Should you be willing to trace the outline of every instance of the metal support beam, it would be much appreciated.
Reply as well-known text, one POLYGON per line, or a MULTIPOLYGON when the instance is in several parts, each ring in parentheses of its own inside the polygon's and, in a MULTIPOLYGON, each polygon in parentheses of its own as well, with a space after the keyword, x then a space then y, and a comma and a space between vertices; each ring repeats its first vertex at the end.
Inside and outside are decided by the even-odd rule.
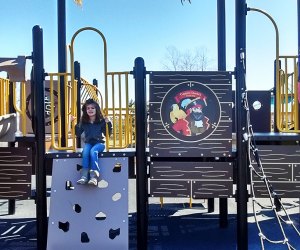
POLYGON ((32 60, 33 64, 33 77, 32 82, 33 80, 34 106, 34 110, 33 121, 35 130, 36 146, 36 155, 35 159, 36 173, 36 205, 37 227, 37 249, 42 250, 46 249, 47 241, 47 197, 46 182, 45 153, 45 123, 44 88, 44 74, 43 47, 43 30, 38 26, 33 26, 33 56, 32 60))
POLYGON ((8 214, 11 215, 15 214, 15 212, 16 200, 14 199, 9 199, 8 202, 8 214))
POLYGON ((245 0, 236 0, 236 21, 235 19, 236 27, 236 91, 237 137, 237 190, 236 194, 237 202, 237 248, 240 250, 248 250, 248 236, 247 213, 247 203, 248 199, 247 184, 247 145, 243 139, 243 134, 246 133, 246 110, 242 107, 244 94, 246 87, 245 81, 246 67, 246 16, 247 8, 245 0))
MULTIPOLYGON (((298 88, 298 92, 299 94, 300 84, 300 62, 299 64, 300 60, 300 0, 297 0, 297 23, 298 39, 298 86, 297 84, 298 88)), ((300 104, 299 99, 300 101, 300 97, 298 94, 298 110, 300 110, 300 104)), ((298 120, 299 118, 298 124, 300 124, 300 114, 298 120)))
MULTIPOLYGON (((66 66, 66 1, 64 0, 57 0, 57 4, 58 36, 58 72, 60 73, 64 73, 67 71, 66 66)), ((65 134, 66 121, 67 117, 65 111, 65 97, 64 78, 62 75, 60 78, 60 95, 61 111, 60 109, 62 119, 61 120, 61 145, 62 147, 66 146, 66 132, 65 134)))
MULTIPOLYGON (((218 70, 221 71, 226 71, 226 29, 225 8, 225 0, 218 0, 217 5, 217 18, 218 40, 218 70)), ((221 228, 224 228, 228 226, 228 205, 227 198, 220 198, 219 201, 219 223, 221 228)))
MULTIPOLYGON (((74 64, 74 75, 75 79, 77 82, 77 105, 76 103, 77 109, 77 121, 79 124, 79 120, 81 116, 81 84, 82 86, 81 79, 81 74, 80 63, 77 61, 75 61, 74 64)), ((79 136, 77 136, 76 142, 76 146, 77 148, 81 148, 81 137, 79 136)))
POLYGON ((137 57, 135 61, 133 72, 135 80, 135 100, 136 128, 136 173, 137 171, 136 184, 137 216, 137 250, 143 250, 147 249, 147 240, 148 218, 148 191, 147 184, 148 186, 147 167, 146 145, 147 136, 146 138, 147 132, 146 93, 146 70, 143 58, 137 57))

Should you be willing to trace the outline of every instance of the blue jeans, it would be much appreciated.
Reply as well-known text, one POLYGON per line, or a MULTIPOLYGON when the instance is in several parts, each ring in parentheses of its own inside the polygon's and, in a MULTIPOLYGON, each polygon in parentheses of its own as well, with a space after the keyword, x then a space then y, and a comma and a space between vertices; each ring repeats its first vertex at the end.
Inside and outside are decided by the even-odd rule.
POLYGON ((82 163, 83 169, 94 170, 100 171, 100 169, 98 163, 98 154, 99 152, 103 152, 105 148, 105 145, 101 143, 96 143, 98 144, 93 145, 86 143, 84 146, 82 153, 82 159, 83 159, 82 163))

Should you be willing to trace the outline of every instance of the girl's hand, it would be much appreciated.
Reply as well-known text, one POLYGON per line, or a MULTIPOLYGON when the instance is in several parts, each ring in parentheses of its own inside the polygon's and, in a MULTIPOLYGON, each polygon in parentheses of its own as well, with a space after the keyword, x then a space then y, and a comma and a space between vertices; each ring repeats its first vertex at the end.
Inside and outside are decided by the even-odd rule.
POLYGON ((75 119, 76 120, 77 117, 75 116, 70 115, 71 121, 72 123, 75 119))

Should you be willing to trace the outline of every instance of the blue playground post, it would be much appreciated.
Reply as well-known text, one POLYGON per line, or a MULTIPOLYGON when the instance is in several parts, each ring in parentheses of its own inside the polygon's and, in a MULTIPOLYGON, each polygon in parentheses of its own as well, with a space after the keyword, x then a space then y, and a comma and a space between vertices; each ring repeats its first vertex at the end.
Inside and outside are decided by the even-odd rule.
POLYGON ((44 72, 43 49, 43 31, 40 26, 33 26, 33 56, 32 60, 33 64, 33 87, 32 91, 34 98, 34 106, 33 118, 34 130, 36 142, 35 163, 36 169, 36 206, 37 228, 37 249, 42 250, 46 249, 47 241, 47 219, 46 180, 45 155, 45 118, 44 95, 44 72))
POLYGON ((245 81, 246 67, 246 18, 247 6, 245 0, 236 0, 236 74, 236 104, 236 115, 237 127, 236 131, 237 139, 237 189, 236 193, 237 199, 237 247, 241 250, 248 250, 248 236, 247 213, 247 203, 248 199, 247 182, 247 147, 246 141, 243 141, 243 135, 246 131, 246 110, 242 107, 243 99, 243 95, 246 89, 245 81))
MULTIPOLYGON (((297 19, 298 35, 298 86, 297 84, 298 88, 298 94, 299 96, 299 91, 300 85, 299 87, 300 81, 300 63, 299 65, 300 59, 300 0, 298 0, 297 3, 297 19)), ((300 109, 300 105, 298 100, 299 111, 300 109)), ((300 115, 299 117, 299 124, 300 122, 300 115)), ((299 101, 299 97, 298 95, 298 99, 299 101)))
MULTIPOLYGON (((78 119, 80 118, 81 114, 81 91, 80 93, 82 83, 81 82, 81 72, 80 63, 77 61, 75 61, 74 64, 74 72, 75 80, 77 80, 77 105, 76 103, 77 109, 77 115, 78 119)), ((77 136, 76 145, 77 148, 81 148, 81 141, 80 136, 77 136)), ((78 121, 79 123, 79 120, 78 121)))
MULTIPOLYGON (((226 71, 226 29, 225 8, 225 0, 218 0, 217 5, 217 14, 218 42, 218 70, 221 71, 226 71)), ((228 205, 227 198, 220 198, 219 200, 220 222, 220 227, 224 228, 228 226, 228 221, 227 217, 228 213, 228 205)))
POLYGON ((137 250, 143 250, 147 249, 147 239, 148 217, 148 187, 147 189, 148 181, 147 172, 146 139, 147 124, 146 105, 146 70, 143 58, 139 57, 135 59, 135 62, 133 72, 135 80, 135 104, 136 126, 136 174, 137 172, 136 181, 136 189, 137 211, 137 250))
MULTIPOLYGON (((58 36, 58 72, 60 73, 64 73, 67 71, 66 68, 66 14, 66 1, 64 0, 57 0, 57 4, 58 36)), ((60 109, 62 119, 61 120, 61 128, 62 126, 61 133, 61 144, 63 147, 66 146, 66 137, 65 130, 66 124, 65 103, 64 96, 65 98, 64 78, 62 75, 60 78, 60 93, 61 111, 60 109)))

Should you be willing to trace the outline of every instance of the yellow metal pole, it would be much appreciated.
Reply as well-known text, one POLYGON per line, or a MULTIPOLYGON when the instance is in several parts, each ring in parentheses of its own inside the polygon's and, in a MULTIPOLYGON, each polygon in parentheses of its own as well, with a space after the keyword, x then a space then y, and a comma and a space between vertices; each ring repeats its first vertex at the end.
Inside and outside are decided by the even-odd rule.
POLYGON ((22 82, 21 85, 21 108, 22 114, 21 112, 22 120, 22 131, 23 135, 24 135, 28 134, 26 132, 27 119, 26 121, 26 82, 22 82))
MULTIPOLYGON (((4 100, 2 97, 0 100, 1 100, 0 105, 0 115, 4 115, 4 110, 3 112, 4 106, 4 100)), ((4 80, 3 79, 0 79, 0 96, 3 96, 4 80)))
POLYGON ((294 78, 293 92, 294 94, 294 108, 295 106, 294 113, 294 118, 295 130, 299 130, 299 114, 298 97, 298 86, 297 82, 298 82, 297 78, 298 74, 298 70, 296 57, 294 57, 294 76, 293 74, 294 78))
POLYGON ((51 73, 50 78, 50 112, 51 128, 51 145, 53 148, 53 149, 57 148, 55 146, 55 127, 54 110, 54 100, 53 81, 53 76, 51 73))
POLYGON ((64 92, 65 104, 64 111, 65 117, 63 117, 65 126, 64 128, 65 139, 66 145, 65 145, 68 149, 69 145, 68 137, 69 127, 69 102, 70 102, 69 98, 69 94, 68 79, 67 75, 65 75, 63 79, 64 79, 64 92))
POLYGON ((61 99, 60 86, 61 82, 60 81, 60 77, 57 77, 57 84, 58 82, 57 86, 58 96, 57 101, 58 99, 57 104, 58 120, 57 122, 58 124, 57 138, 58 136, 58 147, 61 147, 61 133, 62 135, 61 130, 62 129, 61 126, 61 99))
MULTIPOLYGON (((114 93, 115 89, 114 78, 114 73, 112 76, 112 83, 111 90, 112 94, 111 92, 112 105, 112 109, 113 121, 113 125, 117 124, 116 123, 115 114, 115 104, 114 93)), ((116 143, 116 129, 114 129, 113 132, 113 147, 115 147, 116 143)))
POLYGON ((128 84, 128 74, 126 71, 125 76, 125 91, 126 97, 125 104, 126 102, 125 110, 126 108, 125 113, 125 138, 126 144, 128 147, 129 143, 129 125, 130 127, 129 122, 129 101, 128 84))
POLYGON ((26 93, 25 82, 20 82, 20 103, 20 107, 18 107, 17 102, 17 94, 16 92, 17 84, 15 81, 13 84, 13 105, 15 110, 20 114, 21 122, 22 122, 21 131, 24 137, 26 134, 26 93))
POLYGON ((163 203, 163 197, 160 197, 160 203, 161 209, 163 206, 164 201, 163 203))
POLYGON ((279 33, 277 25, 273 18, 267 13, 266 12, 256 8, 248 8, 248 10, 253 11, 255 11, 261 13, 267 17, 272 23, 274 27, 275 31, 276 47, 276 52, 275 69, 276 75, 275 73, 275 78, 276 94, 275 92, 276 100, 275 108, 276 114, 276 120, 274 126, 274 127, 277 126, 278 130, 282 132, 282 128, 277 124, 280 124, 280 110, 278 110, 280 106, 280 95, 279 91, 278 91, 280 87, 279 84, 279 33))
POLYGON ((285 58, 285 71, 284 88, 284 101, 283 103, 284 107, 283 112, 284 110, 284 119, 285 123, 284 130, 288 131, 289 129, 289 96, 288 79, 288 73, 287 62, 287 58, 285 58))
POLYGON ((6 82, 5 86, 5 90, 6 98, 5 96, 6 104, 5 106, 6 110, 5 110, 7 114, 8 112, 9 114, 9 97, 10 93, 9 88, 10 83, 8 79, 7 81, 6 79, 5 84, 6 82))
POLYGON ((123 145, 123 128, 122 124, 123 120, 122 115, 122 101, 121 84, 121 74, 118 74, 118 80, 119 96, 119 144, 121 148, 123 145))

